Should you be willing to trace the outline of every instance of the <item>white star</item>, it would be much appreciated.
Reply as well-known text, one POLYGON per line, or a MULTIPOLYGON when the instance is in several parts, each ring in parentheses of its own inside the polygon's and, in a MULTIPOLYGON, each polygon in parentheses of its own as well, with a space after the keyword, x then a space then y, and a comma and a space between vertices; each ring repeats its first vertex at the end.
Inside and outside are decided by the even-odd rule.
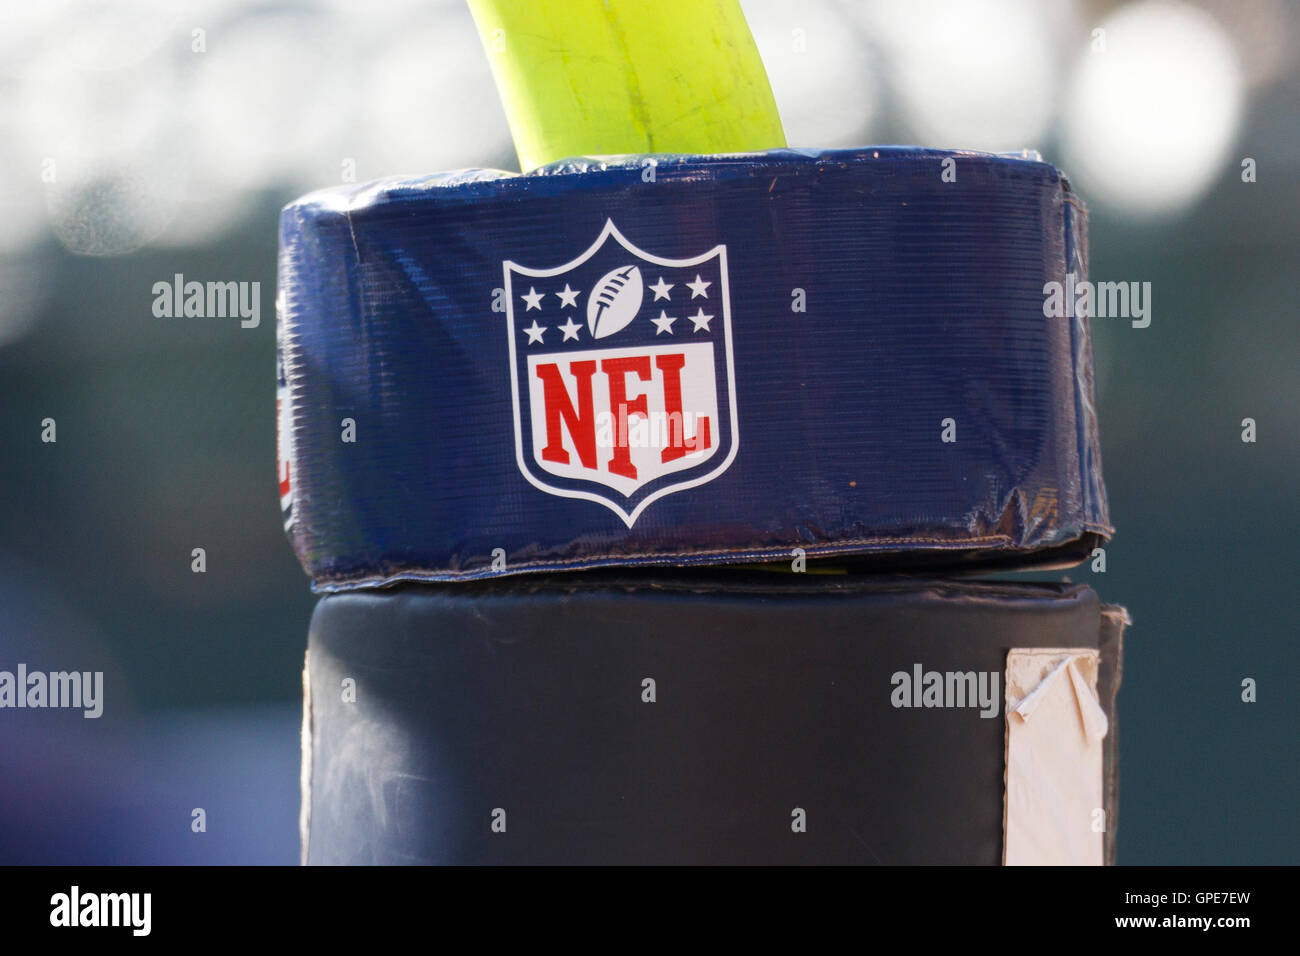
POLYGON ((708 324, 714 316, 704 314, 701 307, 694 316, 686 316, 694 324, 693 333, 702 330, 712 332, 708 324))
POLYGON ((706 290, 712 283, 707 281, 702 280, 701 276, 697 274, 695 281, 686 284, 692 291, 691 298, 702 297, 708 298, 706 290))
POLYGON ((576 297, 582 293, 578 290, 572 290, 567 282, 566 283, 564 290, 560 292, 554 293, 559 297, 561 304, 561 308, 566 307, 576 307, 576 297))
POLYGON ((577 341, 579 338, 578 331, 583 327, 573 322, 572 316, 566 316, 566 324, 557 327, 564 333, 562 341, 567 341, 571 339, 577 341))
POLYGON ((648 287, 654 292, 654 301, 662 299, 671 301, 669 290, 674 287, 674 284, 666 284, 662 276, 660 276, 657 284, 648 287))
POLYGON ((542 342, 543 333, 548 329, 545 327, 540 327, 535 319, 530 327, 522 329, 529 337, 529 344, 537 344, 542 342))
POLYGON ((660 316, 651 320, 657 329, 656 335, 666 332, 671 335, 672 331, 671 326, 676 321, 676 317, 668 317, 665 311, 661 310, 660 316))
POLYGON ((540 310, 541 306, 540 303, 545 293, 537 293, 531 285, 528 294, 520 296, 527 304, 526 311, 536 309, 540 310))

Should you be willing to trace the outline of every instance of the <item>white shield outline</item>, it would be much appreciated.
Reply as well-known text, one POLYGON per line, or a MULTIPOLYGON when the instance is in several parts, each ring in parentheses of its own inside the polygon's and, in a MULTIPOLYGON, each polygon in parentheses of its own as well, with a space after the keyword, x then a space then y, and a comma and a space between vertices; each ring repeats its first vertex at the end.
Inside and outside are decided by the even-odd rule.
POLYGON ((594 501, 614 511, 630 529, 643 511, 655 501, 669 494, 705 484, 722 474, 735 459, 739 445, 736 381, 731 327, 729 282, 725 244, 720 244, 698 256, 682 259, 672 259, 652 255, 638 248, 623 236, 609 218, 595 241, 578 257, 558 267, 540 270, 521 266, 510 260, 503 261, 507 322, 509 334, 510 371, 517 465, 526 479, 538 489, 557 496, 594 501), (671 268, 695 266, 718 257, 722 292, 722 310, 730 411, 730 448, 723 462, 706 474, 660 488, 642 500, 629 512, 612 499, 593 492, 550 485, 533 475, 525 464, 519 391, 515 323, 511 271, 533 278, 549 278, 577 268, 598 252, 611 237, 629 253, 644 261, 671 268))

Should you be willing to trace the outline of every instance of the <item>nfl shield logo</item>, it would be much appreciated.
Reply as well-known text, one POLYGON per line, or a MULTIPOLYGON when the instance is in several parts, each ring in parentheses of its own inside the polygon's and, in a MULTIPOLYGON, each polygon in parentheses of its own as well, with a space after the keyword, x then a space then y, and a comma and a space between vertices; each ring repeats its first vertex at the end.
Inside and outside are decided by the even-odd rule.
POLYGON ((527 481, 548 494, 596 501, 618 514, 629 528, 652 502, 670 493, 706 483, 725 471, 736 455, 738 440, 726 251, 724 244, 689 259, 666 259, 637 249, 608 221, 594 243, 577 258, 551 269, 532 269, 506 261, 504 265, 517 461, 527 481))

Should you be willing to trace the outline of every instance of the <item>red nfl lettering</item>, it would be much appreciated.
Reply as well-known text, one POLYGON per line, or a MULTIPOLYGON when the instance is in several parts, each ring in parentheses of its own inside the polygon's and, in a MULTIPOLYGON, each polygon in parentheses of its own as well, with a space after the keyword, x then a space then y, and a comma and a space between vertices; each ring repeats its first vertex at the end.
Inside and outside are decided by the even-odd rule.
MULTIPOLYGON (((570 464, 572 458, 564 446, 564 432, 569 437, 584 468, 595 470, 600 467, 596 453, 596 423, 592 379, 597 367, 593 360, 569 362, 569 373, 576 381, 576 402, 566 386, 558 363, 539 364, 534 371, 543 385, 546 442, 541 454, 545 460, 564 465, 570 464)), ((651 357, 647 355, 603 360, 599 370, 607 376, 614 421, 613 453, 604 464, 613 473, 636 479, 639 475, 630 455, 629 421, 634 415, 649 419, 648 393, 628 397, 626 375, 635 374, 640 381, 653 382, 651 357)), ((681 374, 686 359, 683 354, 654 355, 653 368, 660 372, 663 415, 667 430, 667 443, 660 453, 661 462, 669 462, 711 447, 710 417, 700 415, 696 420, 696 433, 687 436, 683 404, 681 374)))
POLYGON ((639 476, 632 462, 628 437, 627 419, 636 413, 648 418, 649 411, 644 393, 629 401, 626 389, 626 374, 635 373, 641 380, 649 380, 651 371, 650 359, 647 355, 624 358, 607 359, 602 362, 602 370, 609 376, 610 406, 616 417, 614 436, 614 451, 608 466, 610 471, 634 480, 639 476))
POLYGON ((570 362, 570 371, 578 380, 579 409, 575 411, 568 391, 561 378, 558 365, 553 363, 537 366, 536 373, 544 384, 547 443, 542 453, 543 458, 561 464, 569 464, 570 456, 564 448, 560 432, 561 422, 567 427, 584 468, 597 469, 595 419, 591 379, 596 369, 596 361, 570 362))
POLYGON ((688 439, 685 435, 681 374, 685 361, 685 355, 664 354, 656 357, 656 365, 664 375, 664 403, 670 430, 670 443, 661 453, 663 462, 667 462, 681 458, 689 452, 701 451, 711 447, 709 417, 703 415, 698 419, 699 431, 688 439))

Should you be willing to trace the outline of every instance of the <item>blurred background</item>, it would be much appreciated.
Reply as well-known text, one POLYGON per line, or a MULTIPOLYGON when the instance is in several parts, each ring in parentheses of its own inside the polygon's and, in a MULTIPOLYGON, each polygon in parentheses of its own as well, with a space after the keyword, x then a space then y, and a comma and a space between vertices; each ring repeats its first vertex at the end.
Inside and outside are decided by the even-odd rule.
MULTIPOLYGON (((283 535, 276 489, 274 315, 277 214, 299 193, 348 181, 471 166, 518 167, 484 54, 461 0, 9 1, 0 6, 0 668, 104 670, 105 716, 87 721, 78 711, 0 712, 0 863, 296 862, 300 672, 313 597, 283 535), (153 287, 179 273, 192 280, 260 282, 262 320, 156 318, 153 287), (40 440, 45 418, 55 419, 57 443, 40 440), (207 832, 192 832, 193 809, 205 809, 207 832), (197 547, 206 549, 206 573, 190 569, 197 547)), ((1104 572, 1068 571, 1132 613, 1121 693, 1120 863, 1300 863, 1296 549, 1300 419, 1296 281, 1300 276, 1300 4, 1271 0, 1092 2, 1085 0, 751 0, 744 4, 794 147, 901 143, 1001 151, 1032 147, 1065 170, 1091 207, 1092 279, 1152 283, 1152 325, 1137 330, 1121 319, 1094 320, 1103 458, 1116 534, 1104 572), (1242 679, 1258 682, 1257 703, 1241 702, 1242 679), (1257 421, 1257 443, 1240 441, 1245 417, 1257 421)))

